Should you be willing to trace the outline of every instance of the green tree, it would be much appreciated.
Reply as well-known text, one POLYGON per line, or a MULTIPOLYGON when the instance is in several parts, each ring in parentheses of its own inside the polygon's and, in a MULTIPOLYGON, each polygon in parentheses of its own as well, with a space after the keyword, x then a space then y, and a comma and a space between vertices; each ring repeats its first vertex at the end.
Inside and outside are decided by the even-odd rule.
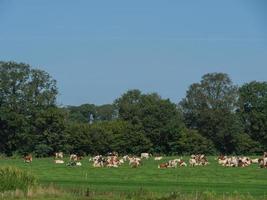
POLYGON ((14 151, 18 151, 22 149, 27 149, 27 145, 23 142, 26 138, 30 141, 34 142, 33 137, 32 127, 38 113, 52 106, 53 108, 55 105, 57 92, 56 81, 51 78, 49 74, 41 70, 35 69, 31 69, 30 66, 22 63, 8 62, 0 62, 0 135, 1 138, 0 143, 0 151, 10 155, 14 151))
POLYGON ((74 122, 85 123, 90 123, 90 119, 92 115, 93 119, 97 118, 96 117, 96 106, 93 104, 83 104, 79 106, 69 106, 66 108, 69 112, 69 119, 74 122))
POLYGON ((154 152, 170 153, 171 149, 169 141, 175 138, 175 134, 179 134, 179 129, 184 126, 181 115, 175 104, 171 103, 169 99, 162 99, 159 95, 155 93, 149 94, 143 94, 138 90, 130 90, 124 94, 114 102, 118 110, 118 117, 123 120, 127 121, 133 125, 139 133, 143 133, 148 140, 152 143, 151 151, 154 152))
POLYGON ((182 109, 186 123, 189 128, 198 130, 200 134, 209 139, 214 143, 217 150, 223 153, 232 153, 236 151, 235 146, 235 142, 238 137, 238 135, 242 133, 242 125, 239 120, 235 113, 235 108, 236 110, 238 96, 237 87, 233 85, 232 81, 227 74, 219 73, 211 73, 203 76, 201 82, 192 84, 187 92, 186 97, 181 101, 180 105, 182 109))
POLYGON ((260 151, 267 150, 267 82, 258 82, 254 81, 249 83, 244 84, 239 90, 240 95, 239 102, 239 107, 238 112, 241 118, 245 128, 245 132, 254 140, 258 142, 260 151))

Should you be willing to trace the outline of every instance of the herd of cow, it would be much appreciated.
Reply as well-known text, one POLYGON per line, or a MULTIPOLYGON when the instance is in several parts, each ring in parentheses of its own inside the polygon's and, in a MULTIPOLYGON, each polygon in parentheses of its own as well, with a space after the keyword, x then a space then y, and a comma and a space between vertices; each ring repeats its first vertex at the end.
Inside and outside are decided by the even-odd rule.
MULTIPOLYGON (((140 157, 126 155, 120 158, 117 152, 113 152, 106 155, 107 156, 99 155, 95 156, 91 158, 89 158, 89 162, 92 162, 93 167, 114 167, 116 168, 127 162, 133 168, 138 168, 141 164, 143 159, 147 159, 153 156, 148 153, 141 153, 140 157)), ((254 163, 258 163, 260 168, 267 168, 267 152, 264 152, 263 156, 259 158, 253 159, 248 157, 240 156, 229 156, 220 155, 217 159, 219 164, 225 167, 246 167, 254 163)), ((207 157, 203 154, 199 154, 195 155, 191 155, 189 159, 189 166, 193 167, 198 166, 204 166, 209 164, 207 157)), ((167 168, 186 167, 187 163, 181 158, 170 160, 168 162, 160 163, 157 168, 167 168)), ((80 161, 84 158, 75 154, 71 154, 67 166, 81 166, 82 164, 80 161)), ((63 152, 55 152, 54 163, 57 164, 64 164, 63 156, 63 152)), ((31 154, 24 157, 24 162, 31 163, 33 159, 31 154)), ((163 156, 154 157, 154 161, 159 161, 163 159, 163 156)))
POLYGON ((230 157, 222 155, 218 157, 218 163, 223 166, 226 167, 245 167, 249 166, 254 163, 257 164, 259 164, 260 168, 267 168, 267 152, 264 152, 264 153, 263 157, 259 158, 252 159, 248 157, 244 156, 230 156, 230 157))

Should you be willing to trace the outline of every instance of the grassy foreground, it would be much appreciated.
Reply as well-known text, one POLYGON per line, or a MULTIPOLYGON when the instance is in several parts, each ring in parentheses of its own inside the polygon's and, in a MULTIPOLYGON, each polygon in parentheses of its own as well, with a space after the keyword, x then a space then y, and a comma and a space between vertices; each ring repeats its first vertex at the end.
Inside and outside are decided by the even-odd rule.
MULTIPOLYGON (((0 161, 0 166, 14 166, 28 171, 35 175, 38 179, 40 184, 44 186, 54 185, 60 190, 70 191, 75 194, 90 197, 94 197, 97 199, 136 199, 140 199, 140 195, 146 197, 153 199, 160 197, 170 199, 182 199, 182 195, 186 194, 187 199, 213 199, 213 197, 225 199, 224 197, 239 199, 254 199, 267 199, 267 169, 259 169, 258 165, 254 164, 246 168, 225 168, 217 164, 213 157, 208 157, 210 165, 202 167, 188 167, 173 169, 157 169, 158 163, 171 159, 171 156, 161 161, 154 161, 153 159, 145 160, 140 168, 135 169, 129 167, 127 163, 118 168, 93 168, 91 163, 89 163, 88 158, 83 159, 81 167, 68 167, 64 164, 60 165, 53 164, 53 158, 34 159, 32 164, 25 164, 21 159, 8 159, 2 158, 0 161), (241 198, 233 198, 238 195, 241 198), (195 197, 199 194, 199 198, 195 197)), ((73 196, 70 197, 66 196, 62 197, 62 192, 58 192, 57 196, 63 199, 73 199, 73 196)), ((52 199, 57 198, 48 196, 43 199, 52 199)), ((189 158, 184 158, 187 162, 189 158)))

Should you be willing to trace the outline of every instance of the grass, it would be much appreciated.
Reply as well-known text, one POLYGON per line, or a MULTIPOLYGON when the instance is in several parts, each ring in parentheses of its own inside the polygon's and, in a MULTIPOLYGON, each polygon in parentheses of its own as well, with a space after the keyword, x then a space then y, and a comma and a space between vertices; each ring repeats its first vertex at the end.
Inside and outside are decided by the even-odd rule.
MULTIPOLYGON (((118 199, 123 199, 122 196, 127 197, 127 195, 134 196, 136 194, 144 193, 144 196, 163 197, 171 194, 187 194, 188 198, 192 195, 192 199, 196 199, 194 196, 199 193, 202 196, 214 196, 221 197, 226 196, 230 198, 233 195, 248 197, 249 196, 265 199, 267 198, 267 170, 259 168, 257 163, 245 168, 226 168, 218 165, 214 158, 216 157, 208 157, 211 164, 207 166, 189 167, 173 169, 157 169, 158 163, 172 159, 169 157, 161 161, 154 161, 153 159, 145 160, 140 168, 134 169, 125 164, 119 168, 93 168, 86 157, 82 162, 82 167, 68 167, 64 164, 60 165, 53 164, 53 158, 34 159, 32 164, 25 164, 21 159, 0 159, 0 166, 14 166, 27 171, 35 175, 43 186, 48 186, 52 184, 61 189, 76 192, 92 194, 99 196, 113 195, 116 200, 119 195, 123 195, 118 199)), ((68 199, 66 196, 64 199, 68 199)))
POLYGON ((0 170, 0 181, 1 179, 0 186, 0 192, 9 191, 19 189, 25 192, 31 187, 35 185, 36 185, 36 178, 26 171, 24 171, 15 167, 1 167, 0 170))

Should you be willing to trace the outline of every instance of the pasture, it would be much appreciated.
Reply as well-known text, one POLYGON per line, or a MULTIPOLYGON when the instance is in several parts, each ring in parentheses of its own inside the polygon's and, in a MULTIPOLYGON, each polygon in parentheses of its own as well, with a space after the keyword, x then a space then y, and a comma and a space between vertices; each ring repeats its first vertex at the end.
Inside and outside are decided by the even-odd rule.
MULTIPOLYGON (((126 163, 118 168, 93 168, 91 162, 90 164, 87 157, 82 160, 82 166, 69 167, 64 164, 54 164, 53 158, 48 158, 34 159, 32 163, 28 164, 24 163, 22 159, 1 158, 0 162, 0 166, 14 166, 29 171, 37 177, 40 185, 48 185, 52 184, 60 188, 68 190, 82 189, 97 192, 109 192, 119 194, 119 193, 150 192, 159 196, 175 192, 190 194, 209 192, 219 195, 229 195, 233 194, 250 195, 256 198, 266 198, 267 194, 267 170, 259 168, 257 164, 252 164, 251 166, 243 168, 226 168, 219 165, 213 157, 208 157, 210 164, 206 166, 188 167, 183 167, 164 169, 157 169, 158 164, 175 157, 168 157, 160 161, 156 161, 152 158, 143 161, 141 167, 137 168, 132 168, 126 163)), ((184 157, 184 158, 188 164, 188 157, 184 157)), ((65 158, 66 164, 69 159, 65 158)))

